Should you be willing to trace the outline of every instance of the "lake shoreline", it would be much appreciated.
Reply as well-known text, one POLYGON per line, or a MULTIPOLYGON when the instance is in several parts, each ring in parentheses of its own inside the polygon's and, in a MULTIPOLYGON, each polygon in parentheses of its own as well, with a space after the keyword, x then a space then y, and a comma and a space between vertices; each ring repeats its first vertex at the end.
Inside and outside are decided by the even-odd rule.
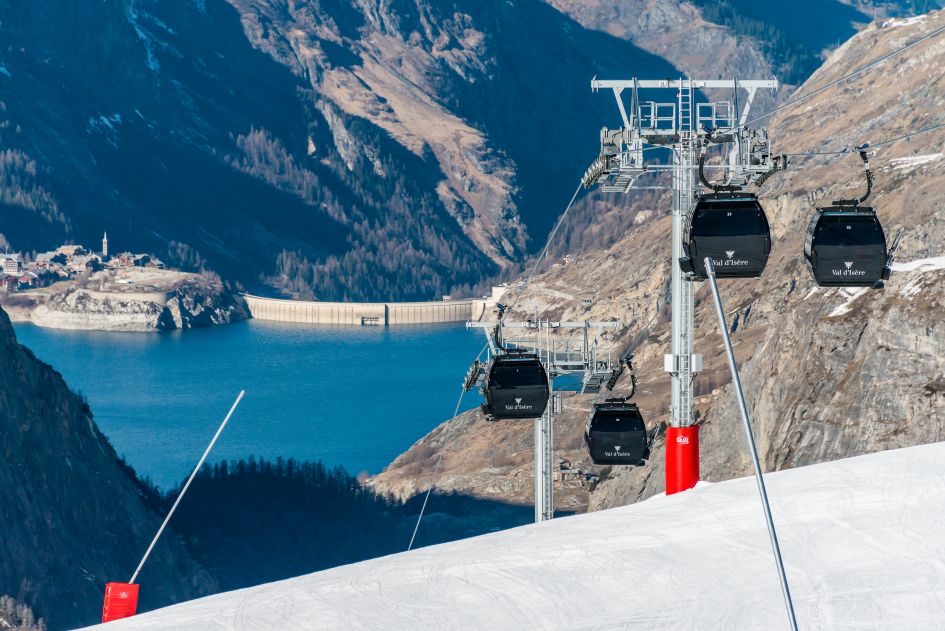
POLYGON ((201 327, 243 320, 251 317, 241 297, 226 288, 219 277, 153 268, 132 267, 118 270, 103 270, 84 278, 59 282, 47 287, 6 294, 0 304, 15 322, 30 322, 38 326, 52 329, 115 332, 154 332, 201 327))
MULTIPOLYGON (((379 472, 452 413, 464 372, 482 346, 481 334, 456 323, 384 327, 294 325, 250 319, 230 325, 164 332, 160 335, 128 335, 116 332, 45 329, 28 322, 13 325, 20 342, 62 374, 68 383, 88 401, 96 422, 117 450, 140 475, 165 489, 179 483, 190 471, 240 389, 247 394, 210 457, 211 462, 249 457, 292 458, 342 465, 354 474, 379 472)), ((467 394, 464 409, 478 406, 478 396, 467 394)))

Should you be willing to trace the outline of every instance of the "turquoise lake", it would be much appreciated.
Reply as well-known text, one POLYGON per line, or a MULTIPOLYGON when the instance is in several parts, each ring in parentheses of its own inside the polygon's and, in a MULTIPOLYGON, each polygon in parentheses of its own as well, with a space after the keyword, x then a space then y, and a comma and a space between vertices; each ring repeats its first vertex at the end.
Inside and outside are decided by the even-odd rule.
MULTIPOLYGON (((22 324, 14 326, 19 340, 62 374, 71 388, 86 397, 97 423, 117 450, 140 474, 166 490, 189 474, 241 388, 247 393, 217 444, 208 461, 246 457, 318 459, 329 465, 342 465, 353 473, 376 473, 454 411, 466 369, 485 343, 481 331, 468 331, 462 324, 391 327, 319 327, 252 321, 228 325, 156 334, 59 331, 22 324)), ((475 391, 464 396, 462 410, 471 409, 481 401, 475 391)))

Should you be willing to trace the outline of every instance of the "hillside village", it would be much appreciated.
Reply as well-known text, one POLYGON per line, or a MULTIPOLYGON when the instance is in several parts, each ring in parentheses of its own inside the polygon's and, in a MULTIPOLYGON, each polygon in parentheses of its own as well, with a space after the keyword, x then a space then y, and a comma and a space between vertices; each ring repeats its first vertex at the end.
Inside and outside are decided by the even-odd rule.
POLYGON ((106 233, 98 252, 77 244, 64 244, 52 251, 31 254, 11 253, 0 255, 0 304, 13 322, 29 322, 40 327, 87 330, 130 331, 157 331, 231 322, 249 317, 245 304, 213 272, 191 273, 169 268, 155 255, 125 251, 110 256, 106 233))
POLYGON ((165 264, 155 256, 148 254, 124 252, 109 256, 107 233, 104 233, 102 241, 101 251, 97 252, 78 244, 64 244, 54 250, 31 255, 19 252, 0 254, 0 293, 9 293, 45 287, 59 281, 77 279, 105 269, 117 270, 133 267, 147 267, 165 270, 165 264))

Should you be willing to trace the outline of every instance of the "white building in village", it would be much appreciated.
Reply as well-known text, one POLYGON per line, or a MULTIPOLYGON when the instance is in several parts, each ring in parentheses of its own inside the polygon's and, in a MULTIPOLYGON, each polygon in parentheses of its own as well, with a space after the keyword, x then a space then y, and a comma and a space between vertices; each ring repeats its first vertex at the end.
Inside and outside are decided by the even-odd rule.
POLYGON ((10 254, 0 255, 2 258, 2 267, 1 271, 5 274, 13 275, 18 274, 21 270, 21 256, 18 252, 14 254, 10 254))

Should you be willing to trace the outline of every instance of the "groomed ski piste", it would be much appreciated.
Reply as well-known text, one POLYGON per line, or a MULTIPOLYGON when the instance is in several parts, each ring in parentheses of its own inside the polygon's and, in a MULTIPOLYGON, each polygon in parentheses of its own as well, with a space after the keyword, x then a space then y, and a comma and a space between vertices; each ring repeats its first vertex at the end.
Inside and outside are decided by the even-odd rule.
MULTIPOLYGON (((780 629, 789 627, 754 477, 715 484, 700 483, 695 489, 671 496, 659 496, 630 506, 575 516, 399 554, 286 580, 191 601, 94 628, 112 631, 170 629, 185 631, 355 629, 445 630, 450 629, 524 630, 529 629, 780 629)), ((765 475, 800 629, 880 629, 939 630, 945 628, 945 442, 895 450, 765 475)))

